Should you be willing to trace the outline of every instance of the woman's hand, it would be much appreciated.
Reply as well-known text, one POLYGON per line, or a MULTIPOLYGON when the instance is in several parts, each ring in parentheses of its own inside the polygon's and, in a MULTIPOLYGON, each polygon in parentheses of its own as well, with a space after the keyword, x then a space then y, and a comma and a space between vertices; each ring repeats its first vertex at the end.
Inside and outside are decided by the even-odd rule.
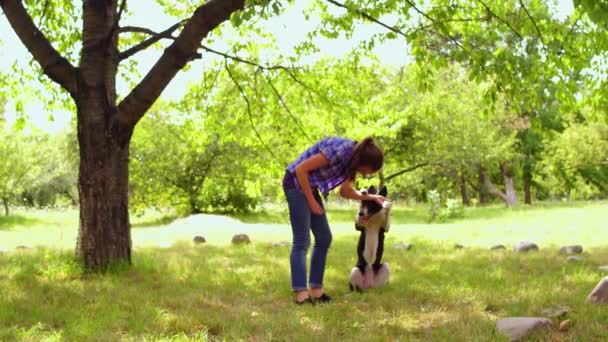
POLYGON ((322 207, 315 201, 313 201, 309 203, 309 207, 312 214, 319 216, 323 215, 324 211, 322 207))
POLYGON ((388 199, 383 196, 374 194, 366 194, 368 195, 364 195, 364 200, 369 200, 374 201, 380 205, 382 206, 384 202, 388 200, 388 199))

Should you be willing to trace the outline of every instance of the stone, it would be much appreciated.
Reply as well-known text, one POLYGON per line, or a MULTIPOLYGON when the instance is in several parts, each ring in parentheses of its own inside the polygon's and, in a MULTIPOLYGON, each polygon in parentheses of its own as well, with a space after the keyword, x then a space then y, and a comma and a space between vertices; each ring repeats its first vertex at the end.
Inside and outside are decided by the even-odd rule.
POLYGON ((233 244, 249 244, 251 241, 248 235, 246 234, 237 234, 233 236, 232 241, 233 244))
POLYGON ((602 279, 593 290, 589 296, 588 295, 587 301, 591 303, 599 303, 608 304, 608 276, 602 279))
POLYGON ((529 335, 535 330, 542 328, 547 327, 552 325, 552 321, 548 318, 534 317, 507 317, 509 318, 504 318, 497 321, 496 326, 497 331, 507 335, 510 337, 511 341, 517 341, 529 335))
POLYGON ((454 247, 454 249, 463 249, 464 247, 464 245, 460 244, 455 244, 454 247))
POLYGON ((193 237, 193 243, 196 244, 201 244, 206 242, 206 239, 202 236, 201 236, 198 235, 193 237))
POLYGON ((565 320, 561 322, 559 326, 559 331, 561 331, 563 332, 568 330, 571 322, 570 320, 565 320))
POLYGON ((569 256, 566 258, 567 262, 579 262, 584 260, 581 257, 577 256, 569 256))
POLYGON ((608 271, 608 265, 603 265, 605 266, 599 266, 598 269, 602 271, 608 271))
POLYGON ((541 314, 547 317, 552 318, 558 318, 563 316, 572 310, 571 309, 571 308, 567 306, 563 305, 554 305, 554 306, 546 308, 541 311, 541 314))
POLYGON ((394 245, 390 248, 395 249, 403 249, 408 250, 412 249, 413 245, 410 243, 400 243, 395 245, 394 245))
POLYGON ((580 245, 572 245, 570 246, 564 246, 559 249, 559 253, 564 254, 579 254, 583 252, 583 247, 580 245))
POLYGON ((290 245, 290 243, 286 241, 282 241, 278 242, 273 242, 272 245, 274 247, 286 247, 290 245))
POLYGON ((505 246, 501 244, 496 244, 498 245, 495 245, 491 247, 490 246, 490 250, 503 250, 507 248, 505 246))
POLYGON ((0 255, 1 253, 5 253, 10 252, 6 249, 0 248, 0 255))
POLYGON ((514 248, 514 252, 527 252, 531 250, 535 250, 537 251, 539 250, 538 246, 534 243, 527 241, 519 241, 514 248))

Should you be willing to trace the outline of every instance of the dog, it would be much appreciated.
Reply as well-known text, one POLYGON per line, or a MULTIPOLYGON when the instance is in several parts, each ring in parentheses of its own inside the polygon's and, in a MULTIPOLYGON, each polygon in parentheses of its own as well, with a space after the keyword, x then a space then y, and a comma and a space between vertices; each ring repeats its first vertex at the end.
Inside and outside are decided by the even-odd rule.
MULTIPOLYGON (((361 232, 358 243, 357 250, 358 259, 356 267, 353 268, 350 275, 350 290, 363 291, 361 290, 379 287, 388 284, 390 273, 390 269, 388 263, 381 263, 384 249, 384 236, 388 231, 390 227, 390 214, 391 202, 386 201, 381 205, 374 201, 365 200, 361 202, 359 210, 355 220, 355 229, 361 232)), ((376 190, 373 186, 368 189, 361 191, 364 194, 376 194, 376 190)), ((378 194, 386 197, 387 193, 386 187, 383 187, 378 194)))

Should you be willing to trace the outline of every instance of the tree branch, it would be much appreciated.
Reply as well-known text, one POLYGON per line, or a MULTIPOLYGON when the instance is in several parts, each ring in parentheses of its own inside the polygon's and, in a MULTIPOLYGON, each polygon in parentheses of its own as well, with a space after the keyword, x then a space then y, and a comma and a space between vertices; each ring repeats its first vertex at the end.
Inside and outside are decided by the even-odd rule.
POLYGON ((135 54, 145 49, 159 41, 164 38, 171 39, 175 40, 176 38, 172 36, 172 33, 180 27, 185 21, 180 21, 167 29, 159 33, 153 31, 146 28, 134 27, 130 26, 130 27, 121 28, 120 32, 134 32, 145 33, 151 35, 151 37, 120 53, 119 54, 119 61, 121 61, 129 58, 135 54), (125 30, 128 28, 130 30, 125 30))
POLYGON ((122 0, 114 23, 108 35, 108 40, 111 40, 114 34, 119 27, 119 24, 123 13, 126 7, 126 0, 122 0))
POLYGON ((529 18, 532 22, 536 30, 541 41, 545 47, 547 46, 542 35, 540 30, 536 22, 525 6, 522 0, 519 0, 519 2, 522 7, 529 18))
POLYGON ((296 125, 309 142, 314 142, 308 135, 301 125, 297 118, 293 115, 291 111, 285 102, 283 98, 270 79, 267 75, 263 75, 267 82, 270 86, 277 97, 282 106, 286 111, 292 120, 296 125))
POLYGON ((379 25, 395 33, 407 38, 406 33, 392 26, 386 24, 380 21, 362 10, 354 8, 350 8, 343 4, 333 0, 325 0, 328 2, 342 8, 355 13, 366 19, 379 25))
POLYGON ((254 62, 247 60, 241 58, 237 56, 227 54, 213 49, 201 44, 200 47, 204 50, 211 53, 224 57, 226 59, 230 59, 236 61, 256 67, 260 69, 267 70, 280 70, 278 69, 286 70, 290 70, 290 68, 282 65, 278 65, 264 66, 254 62))
POLYGON ((47 76, 65 89, 75 98, 77 89, 77 69, 55 49, 44 35, 35 24, 24 7, 21 0, 0 0, 0 6, 5 14, 11 26, 23 44, 33 56, 40 65, 47 76))
POLYGON ((490 7, 485 3, 481 0, 476 0, 480 3, 481 3, 488 13, 498 20, 503 23, 516 34, 520 41, 523 40, 523 37, 507 20, 503 19, 490 9, 490 7))
POLYGON ((479 173, 483 180, 484 185, 488 191, 490 193, 500 198, 504 201, 506 202, 507 200, 506 194, 499 189, 498 188, 490 179, 485 172, 486 171, 482 168, 484 167, 479 166, 479 173))
POLYGON ((197 50, 204 38, 214 29, 229 18, 231 14, 243 8, 245 0, 209 0, 197 8, 173 43, 165 50, 163 54, 143 79, 124 99, 118 107, 118 119, 125 124, 134 126, 148 110, 179 71, 188 63, 196 57, 197 50))
MULTIPOLYGON (((121 27, 120 32, 134 32, 143 33, 154 36, 119 54, 120 57, 124 55, 127 59, 135 53, 148 47, 161 39, 165 39, 176 40, 177 38, 170 34, 174 31, 176 25, 182 24, 186 21, 183 21, 162 32, 158 33, 147 28, 132 26, 121 27), (131 50, 134 50, 136 48, 138 50, 128 56, 125 55, 131 50), (154 40, 148 44, 149 40, 154 40)), ((260 69, 267 70, 277 70, 281 69, 289 72, 292 68, 281 65, 277 65, 265 66, 252 61, 243 59, 243 58, 218 51, 201 44, 198 46, 205 51, 211 53, 224 57, 225 59, 229 59, 253 66, 260 69)))
POLYGON ((38 22, 38 26, 41 26, 46 16, 46 14, 48 9, 49 1, 51 0, 45 0, 45 1, 42 14, 41 15, 38 22))
POLYGON ((388 181, 391 179, 399 176, 405 173, 413 171, 417 169, 431 164, 428 162, 423 162, 397 172, 389 176, 385 177, 384 181, 388 181))
POLYGON ((241 86, 236 79, 230 70, 228 63, 226 58, 224 61, 225 69, 228 73, 229 77, 238 89, 243 99, 245 100, 250 124, 255 133, 257 138, 264 147, 273 157, 277 162, 282 163, 276 154, 272 150, 263 140, 253 121, 250 101, 248 97, 241 86))

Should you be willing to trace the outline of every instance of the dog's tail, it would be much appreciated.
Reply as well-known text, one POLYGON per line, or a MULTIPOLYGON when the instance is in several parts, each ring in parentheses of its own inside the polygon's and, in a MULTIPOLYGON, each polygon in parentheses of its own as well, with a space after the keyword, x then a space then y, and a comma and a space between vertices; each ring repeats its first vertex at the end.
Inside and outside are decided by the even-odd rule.
POLYGON ((367 228, 365 232, 365 245, 364 249, 363 256, 368 265, 372 265, 376 258, 376 254, 378 246, 379 234, 379 228, 367 228))

